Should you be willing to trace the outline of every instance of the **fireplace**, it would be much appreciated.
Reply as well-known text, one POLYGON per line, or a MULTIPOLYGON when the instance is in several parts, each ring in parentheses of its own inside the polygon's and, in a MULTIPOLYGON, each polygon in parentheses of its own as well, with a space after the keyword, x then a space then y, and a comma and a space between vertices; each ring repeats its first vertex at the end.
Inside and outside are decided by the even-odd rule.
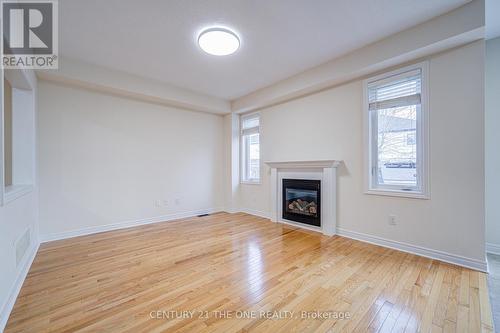
POLYGON ((293 179, 282 179, 283 184, 282 185, 283 192, 282 197, 283 204, 282 215, 283 219, 294 221, 318 227, 321 227, 321 180, 293 179))

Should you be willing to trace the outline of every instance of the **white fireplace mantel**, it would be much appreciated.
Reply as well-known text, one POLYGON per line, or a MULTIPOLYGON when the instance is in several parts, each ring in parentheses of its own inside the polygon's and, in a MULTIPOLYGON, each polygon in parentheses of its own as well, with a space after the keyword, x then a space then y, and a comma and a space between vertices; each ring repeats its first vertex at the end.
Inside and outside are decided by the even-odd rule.
POLYGON ((314 161, 288 161, 268 162, 264 162, 271 168, 276 168, 280 169, 285 168, 334 168, 338 167, 341 161, 335 160, 318 160, 314 161))
POLYGON ((319 231, 326 235, 330 236, 336 234, 336 222, 337 180, 336 171, 341 162, 340 160, 311 160, 307 161, 273 161, 264 163, 271 167, 271 221, 285 223, 304 228, 319 231), (321 227, 319 228, 296 222, 286 220, 282 218, 282 178, 303 179, 317 179, 321 180, 321 227))

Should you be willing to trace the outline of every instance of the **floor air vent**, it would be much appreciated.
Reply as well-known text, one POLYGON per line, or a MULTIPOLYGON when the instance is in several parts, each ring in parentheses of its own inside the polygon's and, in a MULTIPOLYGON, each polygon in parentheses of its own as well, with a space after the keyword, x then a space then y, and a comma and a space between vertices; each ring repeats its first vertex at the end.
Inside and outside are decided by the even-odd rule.
POLYGON ((16 266, 18 266, 24 257, 26 253, 30 246, 31 240, 31 238, 30 229, 27 229, 23 235, 17 241, 15 245, 16 255, 16 266))

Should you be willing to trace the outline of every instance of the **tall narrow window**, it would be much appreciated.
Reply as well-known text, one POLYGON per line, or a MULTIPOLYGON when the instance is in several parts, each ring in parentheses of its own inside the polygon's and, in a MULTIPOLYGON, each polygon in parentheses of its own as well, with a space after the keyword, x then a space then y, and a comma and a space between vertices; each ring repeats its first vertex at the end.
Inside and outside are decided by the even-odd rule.
POLYGON ((241 117, 241 178, 242 182, 256 183, 260 182, 260 118, 258 114, 247 115, 241 117))
POLYGON ((12 186, 12 123, 13 119, 12 112, 12 88, 9 82, 4 79, 4 186, 12 186))
POLYGON ((426 69, 425 64, 421 64, 373 78, 365 81, 365 90, 367 110, 368 132, 368 192, 373 192, 418 197, 426 197, 428 193, 426 160, 427 152, 427 121, 426 84, 426 69))
POLYGON ((3 163, 3 177, 0 177, 0 205, 6 204, 32 191, 33 185, 35 162, 34 158, 35 138, 34 96, 32 90, 26 89, 30 84, 23 76, 12 75, 14 70, 6 70, 3 82, 3 94, 4 94, 1 118, 3 117, 3 136, 0 140, 3 145, 4 154, 0 158, 0 163, 3 163), (22 85, 22 89, 17 87, 22 85))

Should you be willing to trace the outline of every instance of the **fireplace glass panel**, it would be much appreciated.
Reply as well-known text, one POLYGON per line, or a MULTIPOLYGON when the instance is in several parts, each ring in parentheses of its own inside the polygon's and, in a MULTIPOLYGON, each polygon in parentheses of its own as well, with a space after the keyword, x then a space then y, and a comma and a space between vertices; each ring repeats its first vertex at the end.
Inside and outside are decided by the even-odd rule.
POLYGON ((299 214, 307 216, 311 216, 318 217, 318 212, 317 208, 318 206, 317 195, 317 191, 313 190, 308 190, 288 188, 286 190, 286 210, 291 213, 299 214))
POLYGON ((283 179, 282 206, 282 217, 286 220, 298 222, 319 227, 321 226, 321 195, 320 180, 296 179, 283 179))

